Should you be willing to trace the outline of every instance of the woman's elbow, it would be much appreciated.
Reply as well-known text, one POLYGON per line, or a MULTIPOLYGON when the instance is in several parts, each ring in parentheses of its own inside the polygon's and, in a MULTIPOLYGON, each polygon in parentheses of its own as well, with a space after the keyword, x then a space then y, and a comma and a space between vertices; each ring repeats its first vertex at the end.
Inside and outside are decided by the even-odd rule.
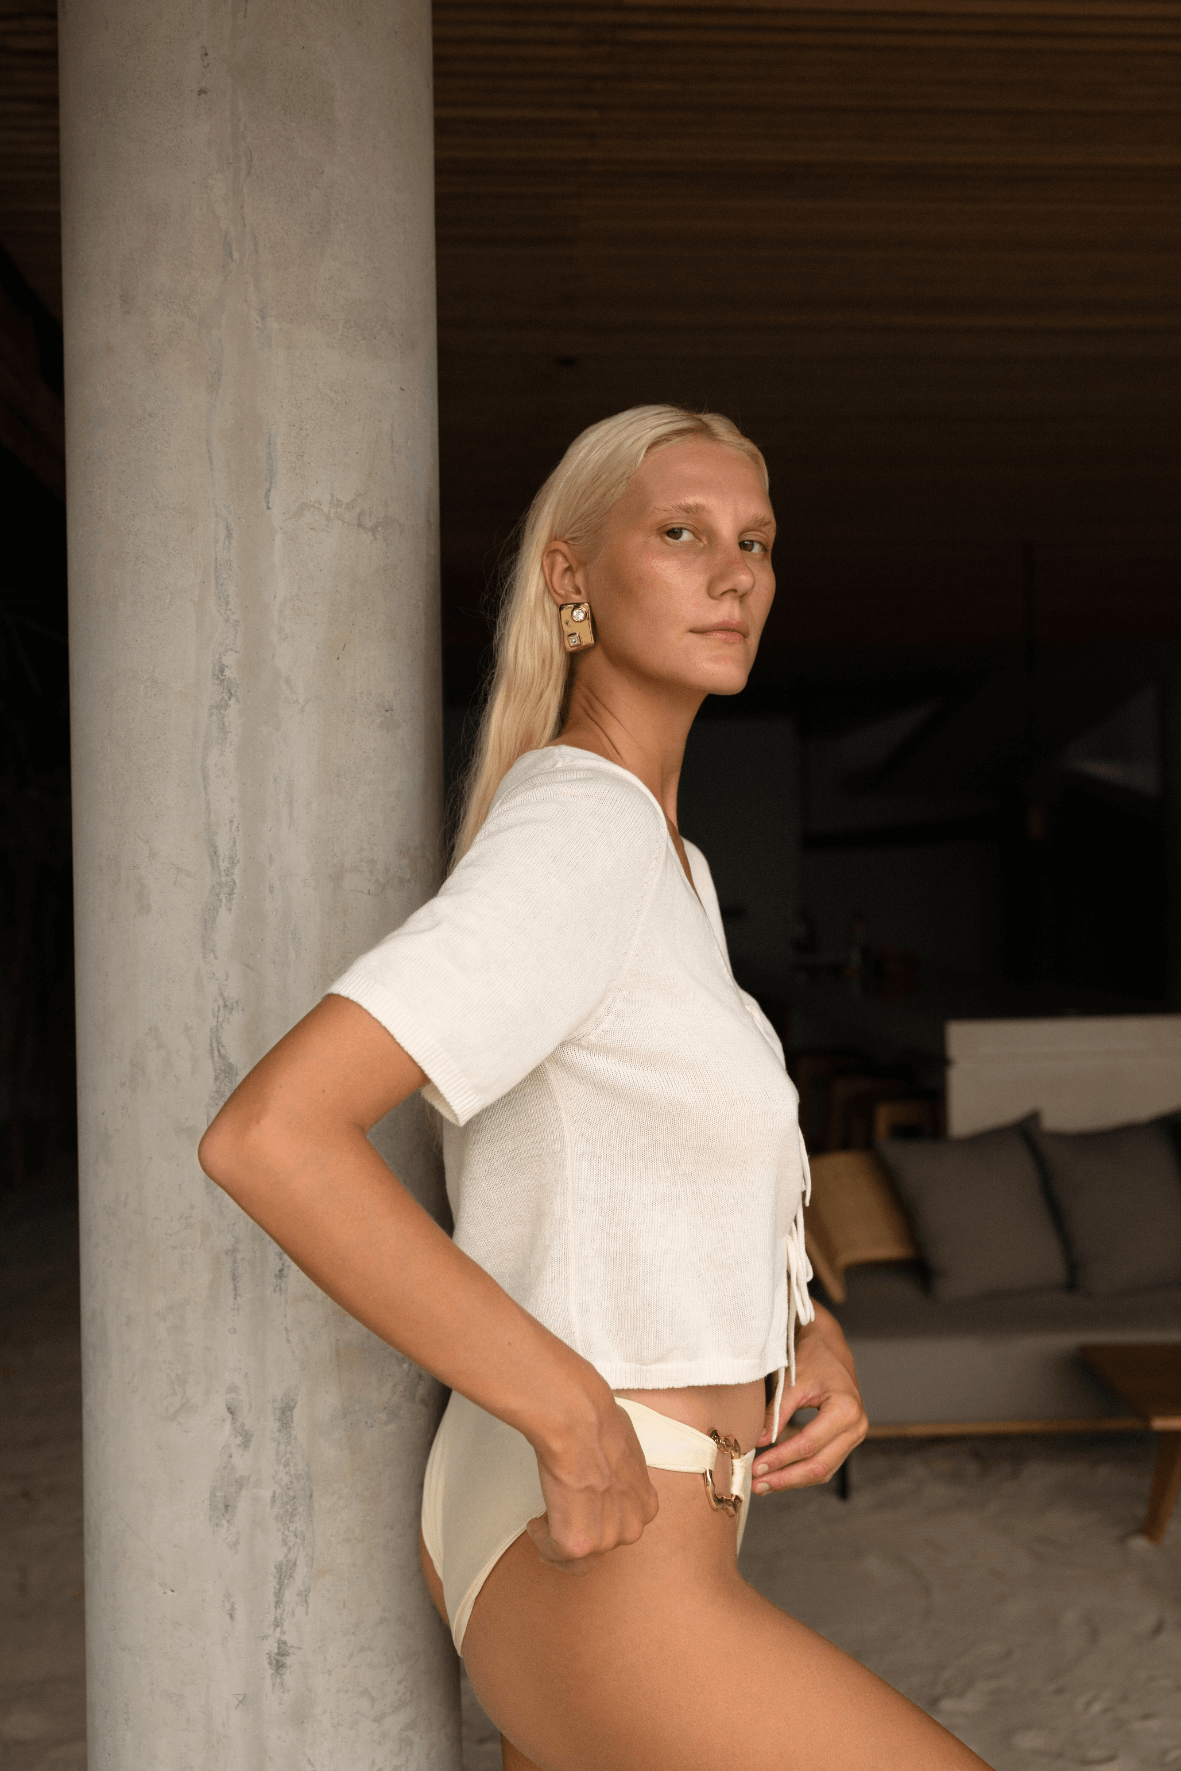
POLYGON ((223 1188, 227 1187, 230 1175, 234 1166, 234 1153, 237 1140, 227 1122, 224 1108, 209 1125, 199 1142, 197 1153, 199 1163, 207 1177, 223 1188))
POLYGON ((197 1153, 200 1166, 212 1181, 232 1196, 237 1196, 243 1185, 270 1166, 267 1154, 271 1141, 267 1136, 265 1126, 248 1124, 231 1099, 218 1113, 200 1140, 197 1153))
POLYGON ((287 1191, 301 1166, 308 1134, 302 1122, 291 1123, 287 1116, 259 1107, 258 1103, 231 1097, 208 1127, 198 1146, 198 1161, 209 1178, 252 1215, 271 1197, 287 1191))

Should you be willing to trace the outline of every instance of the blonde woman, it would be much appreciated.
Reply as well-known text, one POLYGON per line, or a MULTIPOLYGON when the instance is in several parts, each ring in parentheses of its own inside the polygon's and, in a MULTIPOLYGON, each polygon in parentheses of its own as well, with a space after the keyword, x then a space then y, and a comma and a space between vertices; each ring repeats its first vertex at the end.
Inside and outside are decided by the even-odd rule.
POLYGON ((708 865, 677 828, 677 788, 687 734, 705 696, 744 688, 774 593, 772 515, 762 454, 726 419, 658 405, 625 412, 582 433, 538 494, 525 523, 451 873, 439 894, 353 967, 245 1079, 204 1136, 200 1158, 209 1173, 333 1299, 453 1390, 428 1463, 421 1516, 423 1573, 485 1707, 501 1729, 507 1771, 696 1771, 736 1762, 749 1771, 950 1771, 982 1762, 874 1675, 761 1598, 738 1575, 737 1550, 752 1496, 825 1481, 866 1431, 851 1358, 834 1319, 809 1301, 802 1228, 807 1167, 779 1042, 754 1001, 734 984, 708 865), (392 1177, 365 1134, 419 1088, 440 1114, 455 1235, 450 1240, 392 1177), (803 1431, 783 1437, 794 1409, 819 1408, 803 1431))

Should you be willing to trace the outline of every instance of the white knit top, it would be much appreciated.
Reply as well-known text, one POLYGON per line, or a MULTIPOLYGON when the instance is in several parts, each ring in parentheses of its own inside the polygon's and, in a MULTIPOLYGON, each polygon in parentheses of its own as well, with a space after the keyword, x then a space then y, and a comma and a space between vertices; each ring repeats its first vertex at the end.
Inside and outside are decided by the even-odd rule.
POLYGON ((455 1241, 536 1318, 590 1361, 613 1389, 742 1383, 794 1364, 794 1322, 812 1319, 801 1210, 810 1183, 793 1088, 774 1029, 732 976, 715 889, 702 854, 686 842, 696 892, 685 875, 658 801, 631 772, 580 748, 556 746, 526 753, 510 770, 472 847, 436 896, 330 986, 379 1020, 428 1074, 424 1095, 444 1116, 444 1154, 455 1241))

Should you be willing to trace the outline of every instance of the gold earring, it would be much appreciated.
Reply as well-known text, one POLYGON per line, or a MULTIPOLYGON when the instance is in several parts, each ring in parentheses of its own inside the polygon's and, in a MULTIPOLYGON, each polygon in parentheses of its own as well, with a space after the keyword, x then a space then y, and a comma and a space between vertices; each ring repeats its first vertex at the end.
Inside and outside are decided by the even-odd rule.
POLYGON ((589 605, 585 602, 562 604, 558 609, 560 625, 566 649, 570 651, 586 649, 596 644, 589 605))

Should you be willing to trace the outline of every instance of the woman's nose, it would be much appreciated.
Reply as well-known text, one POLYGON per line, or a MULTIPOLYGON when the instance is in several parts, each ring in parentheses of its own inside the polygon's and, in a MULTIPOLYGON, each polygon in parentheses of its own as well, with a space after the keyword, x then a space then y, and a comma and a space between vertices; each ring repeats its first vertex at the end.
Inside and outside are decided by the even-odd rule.
POLYGON ((745 596, 753 590, 756 581, 754 572, 745 555, 739 553, 735 560, 729 561, 717 577, 711 592, 716 596, 723 596, 732 592, 745 596))

